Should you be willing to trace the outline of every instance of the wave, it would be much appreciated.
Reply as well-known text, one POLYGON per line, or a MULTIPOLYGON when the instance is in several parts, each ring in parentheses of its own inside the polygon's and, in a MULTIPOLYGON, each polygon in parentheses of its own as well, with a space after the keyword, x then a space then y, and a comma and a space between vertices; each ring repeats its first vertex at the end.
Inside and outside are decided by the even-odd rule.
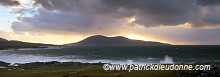
POLYGON ((163 64, 173 64, 174 63, 173 58, 168 56, 167 54, 164 59, 165 60, 161 60, 160 63, 163 64))
POLYGON ((16 63, 22 63, 39 62, 48 62, 52 61, 67 62, 78 62, 87 63, 85 62, 90 63, 96 63, 100 62, 104 63, 119 64, 165 64, 174 63, 172 57, 170 57, 166 55, 164 59, 162 60, 161 60, 158 58, 153 58, 137 59, 126 59, 122 60, 110 59, 89 59, 82 56, 74 55, 57 56, 51 56, 53 57, 49 56, 35 55, 29 55, 13 54, 5 54, 0 56, 0 61, 4 61, 5 62, 11 63, 12 65, 16 63))

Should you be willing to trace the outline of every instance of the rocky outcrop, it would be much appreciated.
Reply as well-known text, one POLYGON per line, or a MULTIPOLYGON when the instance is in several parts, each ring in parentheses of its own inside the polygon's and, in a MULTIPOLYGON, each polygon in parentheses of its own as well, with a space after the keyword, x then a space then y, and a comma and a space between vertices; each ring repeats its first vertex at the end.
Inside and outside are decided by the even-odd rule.
POLYGON ((188 70, 183 72, 185 73, 179 74, 178 73, 177 77, 220 77, 220 62, 216 62, 212 63, 203 63, 199 65, 207 64, 205 65, 211 65, 211 66, 210 70, 188 70))
POLYGON ((0 66, 2 66, 6 67, 10 65, 10 63, 5 63, 7 62, 0 61, 0 66))
POLYGON ((17 65, 14 67, 18 68, 27 69, 31 69, 39 67, 62 67, 77 66, 101 66, 105 64, 106 63, 100 63, 102 62, 96 63, 88 63, 74 62, 62 62, 53 61, 49 62, 37 62, 29 63, 21 64, 17 63, 13 65, 17 65))

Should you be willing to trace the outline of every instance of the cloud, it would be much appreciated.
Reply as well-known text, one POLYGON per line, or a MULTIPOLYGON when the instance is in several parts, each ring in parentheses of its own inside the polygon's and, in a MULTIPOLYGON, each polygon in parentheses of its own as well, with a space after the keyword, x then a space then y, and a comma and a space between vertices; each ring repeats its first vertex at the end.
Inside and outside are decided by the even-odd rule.
POLYGON ((0 5, 5 6, 16 6, 21 4, 17 1, 15 0, 0 0, 0 5))
MULTIPOLYGON (((220 16, 218 11, 213 11, 213 6, 208 6, 209 5, 213 5, 213 3, 217 4, 220 2, 217 0, 210 1, 202 0, 171 0, 167 1, 155 0, 92 0, 94 1, 88 0, 67 0, 63 1, 59 0, 36 0, 35 5, 41 4, 43 8, 44 8, 51 11, 56 10, 63 12, 76 12, 87 15, 100 16, 114 17, 118 19, 124 18, 135 17, 136 19, 137 20, 132 23, 139 25, 141 25, 147 27, 169 26, 174 26, 186 23, 188 23, 192 24, 191 27, 214 27, 219 26, 219 22, 218 20, 220 16), (205 11, 202 9, 206 9, 206 13, 202 12, 205 11), (202 5, 208 5, 205 7, 202 5), (218 13, 214 14, 212 14, 216 12, 218 13)), ((220 7, 216 6, 215 10, 218 10, 220 7)))
POLYGON ((198 0, 198 4, 204 6, 216 5, 220 5, 220 0, 198 0))
POLYGON ((14 40, 26 42, 38 43, 53 44, 65 44, 75 42, 77 42, 85 38, 85 36, 79 35, 68 35, 70 36, 66 35, 52 34, 45 33, 41 33, 37 34, 38 33, 32 34, 27 32, 19 33, 9 32, 0 30, 0 38, 3 38, 9 40, 14 40))
POLYGON ((177 26, 175 27, 168 27, 158 28, 154 27, 145 29, 141 28, 139 28, 135 29, 136 34, 140 35, 145 36, 145 37, 150 39, 156 41, 166 42, 178 45, 219 45, 220 43, 220 38, 219 33, 220 35, 220 29, 203 29, 189 28, 177 26))
POLYGON ((95 16, 84 15, 79 13, 73 12, 67 12, 53 11, 49 11, 42 8, 41 8, 37 10, 38 12, 38 14, 33 16, 34 17, 18 17, 18 21, 16 21, 12 22, 12 29, 15 31, 20 32, 18 31, 29 32, 39 32, 58 33, 66 33, 70 32, 75 33, 89 34, 102 32, 103 33, 111 33, 118 32, 113 30, 121 28, 116 26, 124 24, 120 22, 125 22, 125 20, 118 20, 114 18, 109 17, 95 16))
POLYGON ((57 10, 68 11, 73 10, 74 5, 73 4, 75 0, 64 0, 66 1, 60 0, 35 0, 35 4, 34 2, 35 5, 40 4, 41 4, 43 8, 45 8, 49 10, 57 10))
POLYGON ((139 30, 136 31, 135 28, 140 25, 144 27, 141 34, 149 35, 149 37, 153 37, 159 40, 165 39, 169 41, 180 42, 208 44, 219 44, 219 37, 215 34, 219 34, 219 31, 215 32, 220 26, 220 8, 218 0, 211 0, 207 2, 207 0, 33 0, 35 1, 33 6, 30 6, 36 9, 20 9, 16 10, 16 13, 25 13, 29 11, 33 12, 34 11, 37 13, 32 16, 18 16, 18 21, 12 22, 12 29, 16 32, 27 32, 40 33, 42 32, 56 34, 80 34, 91 35, 95 34, 112 35, 128 32, 139 33, 139 30), (180 25, 192 27, 186 29, 182 27, 180 28, 175 28, 180 25), (152 27, 155 28, 161 27, 162 25, 165 30, 152 29, 152 27), (130 18, 136 18, 132 22, 128 22, 130 18), (173 29, 169 29, 169 27, 174 27, 173 29), (166 29, 171 30, 166 32, 166 29), (206 29, 207 27, 213 29, 206 29), (205 28, 203 29, 199 29, 197 28, 205 28), (217 38, 211 38, 215 36, 217 38))
POLYGON ((191 10, 195 9, 193 8, 192 7, 192 0, 171 0, 167 1, 155 0, 119 0, 120 1, 112 0, 103 0, 102 3, 107 5, 111 8, 112 5, 114 9, 115 8, 120 8, 135 9, 135 13, 134 16, 138 19, 134 22, 137 24, 140 24, 147 27, 153 27, 163 25, 167 25, 171 26, 174 25, 178 25, 185 22, 189 21, 189 17, 191 13, 191 10))
POLYGON ((206 27, 211 28, 218 28, 220 27, 220 23, 219 18, 220 20, 220 13, 219 15, 220 11, 220 7, 218 6, 201 6, 199 10, 198 9, 196 13, 195 11, 195 15, 194 13, 192 17, 191 15, 191 19, 190 23, 193 25, 190 27, 195 27, 197 28, 199 27, 202 28, 200 27, 204 28, 202 27, 208 28, 206 27))

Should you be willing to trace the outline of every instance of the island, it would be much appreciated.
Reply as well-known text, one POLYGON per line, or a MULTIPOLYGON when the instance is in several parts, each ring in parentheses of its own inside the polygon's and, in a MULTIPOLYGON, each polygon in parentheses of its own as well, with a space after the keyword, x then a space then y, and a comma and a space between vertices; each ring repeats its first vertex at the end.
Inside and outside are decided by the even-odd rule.
POLYGON ((165 46, 170 45, 172 44, 164 43, 157 42, 151 41, 147 41, 137 40, 129 39, 125 37, 122 36, 110 37, 105 36, 101 35, 94 35, 96 36, 91 36, 85 39, 75 43, 66 44, 66 45, 71 46, 165 46))

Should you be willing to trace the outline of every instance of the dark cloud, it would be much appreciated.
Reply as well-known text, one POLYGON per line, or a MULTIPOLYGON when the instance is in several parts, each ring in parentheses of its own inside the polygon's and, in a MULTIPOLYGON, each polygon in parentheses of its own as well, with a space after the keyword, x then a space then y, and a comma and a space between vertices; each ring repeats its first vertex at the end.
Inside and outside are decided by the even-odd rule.
POLYGON ((20 5, 20 3, 18 1, 14 0, 0 0, 0 5, 5 6, 13 6, 20 5))
POLYGON ((73 33, 71 34, 77 33, 81 35, 91 35, 95 34, 112 35, 120 34, 120 30, 122 34, 136 33, 147 37, 151 37, 155 39, 155 41, 159 40, 177 43, 194 44, 220 44, 220 35, 219 37, 220 30, 215 27, 220 27, 220 11, 219 0, 35 0, 33 8, 35 7, 39 8, 37 10, 31 9, 22 9, 14 10, 16 14, 17 12, 25 16, 18 16, 18 21, 12 22, 12 29, 17 33, 22 32, 45 33, 62 34, 73 33), (184 24, 186 23, 190 23, 192 28, 181 27, 176 25, 184 24), (31 17, 24 14, 28 12, 37 12, 31 17), (128 23, 128 19, 135 16, 136 21, 128 23), (133 27, 127 25, 135 25, 133 24, 141 25, 147 28, 137 26, 133 27), (156 28, 160 26, 166 26, 161 28, 156 28), (212 29, 203 28, 208 27, 212 29))
POLYGON ((104 4, 108 5, 109 8, 119 8, 121 7, 129 9, 136 9, 135 15, 137 19, 135 23, 145 25, 143 26, 149 27, 163 25, 170 25, 168 26, 174 25, 178 25, 185 22, 189 21, 189 18, 192 11, 190 10, 194 10, 193 4, 193 0, 168 0, 170 1, 161 0, 163 1, 159 0, 102 0, 101 2, 104 4))
POLYGON ((43 8, 45 8, 49 10, 55 10, 68 11, 72 11, 74 7, 74 1, 76 0, 35 0, 35 4, 34 2, 35 5, 40 4, 41 4, 43 8))
POLYGON ((198 4, 204 6, 216 5, 220 5, 220 0, 198 0, 198 4))
POLYGON ((207 15, 206 19, 203 20, 207 23, 213 24, 211 25, 216 25, 220 24, 220 16, 216 15, 218 16, 214 15, 207 15))
POLYGON ((162 0, 164 1, 158 0, 134 0, 136 1, 132 0, 101 0, 101 3, 106 5, 109 7, 107 8, 112 8, 117 9, 121 7, 129 9, 136 9, 141 10, 141 12, 151 13, 153 14, 169 16, 178 16, 184 14, 187 9, 191 6, 190 2, 193 2, 190 0, 172 0, 166 1, 162 0), (189 7, 185 7, 188 6, 189 6, 189 7))
POLYGON ((163 0, 164 1, 158 0, 92 0, 94 1, 88 0, 67 0, 63 1, 59 0, 36 0, 35 5, 40 4, 46 9, 51 10, 55 10, 67 12, 78 12, 87 15, 106 16, 118 18, 123 18, 136 17, 136 21, 133 23, 149 27, 153 27, 162 25, 167 26, 173 26, 181 24, 183 24, 186 22, 191 22, 190 18, 195 11, 198 10, 198 7, 195 7, 196 1, 194 0, 171 0, 167 1, 163 0))
MULTIPOLYGON (((174 26, 187 23, 190 23, 192 27, 220 27, 220 10, 219 12, 220 7, 216 6, 200 6, 207 2, 200 0, 35 0, 34 7, 41 6, 37 11, 40 14, 37 14, 32 17, 18 17, 19 22, 14 22, 12 27, 15 31, 30 30, 34 29, 35 30, 43 30, 45 31, 50 30, 76 32, 101 32, 101 30, 110 31, 113 29, 122 27, 128 21, 124 20, 132 17, 134 17, 137 19, 131 24, 136 24, 141 25, 147 27, 170 26, 174 26)), ((212 1, 218 3, 214 0, 210 0, 210 3, 206 3, 210 5, 212 1)))
MULTIPOLYGON (((89 34, 92 33, 97 33, 101 31, 104 33, 107 31, 110 31, 114 29, 114 25, 116 26, 121 24, 122 21, 116 20, 115 18, 111 18, 95 16, 88 16, 73 12, 69 12, 51 11, 53 12, 40 8, 42 9, 38 9, 38 14, 33 16, 34 17, 18 17, 18 21, 14 21, 12 24, 12 28, 14 31, 33 32, 43 32, 54 33, 65 32, 80 33, 84 34, 85 33, 89 34), (111 29, 108 28, 111 27, 111 29)), ((119 28, 118 26, 117 28, 119 28)), ((112 33, 114 33, 113 31, 112 33)))
POLYGON ((100 0, 92 0, 94 1, 88 0, 64 0, 66 1, 58 0, 34 0, 37 2, 33 3, 36 5, 41 4, 43 8, 47 9, 48 10, 55 10, 65 12, 76 12, 88 15, 100 15, 116 17, 118 18, 123 17, 133 16, 134 14, 133 15, 133 10, 129 10, 124 8, 112 8, 104 4, 100 3, 100 0))

